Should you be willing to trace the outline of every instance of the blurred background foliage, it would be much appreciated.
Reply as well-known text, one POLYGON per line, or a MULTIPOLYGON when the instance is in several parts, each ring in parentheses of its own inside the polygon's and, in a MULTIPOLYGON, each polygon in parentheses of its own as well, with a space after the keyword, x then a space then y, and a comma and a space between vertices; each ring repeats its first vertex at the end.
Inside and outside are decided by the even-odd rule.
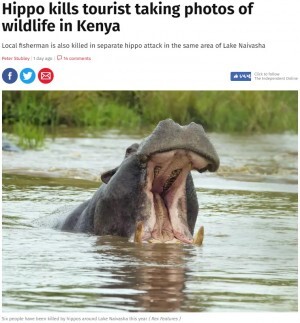
POLYGON ((127 130, 131 132, 154 126, 162 119, 170 118, 181 124, 186 124, 192 121, 202 124, 206 131, 215 132, 238 133, 278 133, 287 131, 297 133, 298 123, 298 96, 297 91, 3 91, 3 101, 2 122, 4 131, 11 132, 20 137, 20 146, 32 148, 41 146, 47 133, 55 132, 56 128, 62 125, 70 127, 80 127, 100 130, 111 129, 127 130))

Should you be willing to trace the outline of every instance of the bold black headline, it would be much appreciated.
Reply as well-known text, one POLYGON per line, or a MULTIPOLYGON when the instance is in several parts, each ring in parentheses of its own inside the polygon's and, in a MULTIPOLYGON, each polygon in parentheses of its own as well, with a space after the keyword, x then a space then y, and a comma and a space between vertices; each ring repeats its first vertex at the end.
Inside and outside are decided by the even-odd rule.
POLYGON ((5 21, 1 23, 3 32, 53 32, 57 31, 64 32, 70 32, 74 31, 81 32, 102 32, 105 34, 112 32, 119 32, 121 29, 119 22, 87 21, 90 16, 99 16, 99 20, 106 16, 113 16, 116 20, 116 16, 129 15, 143 16, 154 15, 163 15, 175 18, 205 15, 252 15, 255 2, 250 2, 243 5, 236 6, 232 5, 202 4, 195 2, 189 5, 164 5, 163 1, 153 2, 146 4, 119 4, 116 0, 109 5, 89 5, 87 4, 75 5, 70 2, 65 2, 61 1, 55 2, 50 2, 46 5, 20 5, 15 1, 12 2, 4 2, 1 6, 3 16, 12 16, 13 21, 5 21), (73 16, 84 14, 86 19, 68 21, 62 17, 60 17, 59 22, 54 22, 42 16, 73 16))

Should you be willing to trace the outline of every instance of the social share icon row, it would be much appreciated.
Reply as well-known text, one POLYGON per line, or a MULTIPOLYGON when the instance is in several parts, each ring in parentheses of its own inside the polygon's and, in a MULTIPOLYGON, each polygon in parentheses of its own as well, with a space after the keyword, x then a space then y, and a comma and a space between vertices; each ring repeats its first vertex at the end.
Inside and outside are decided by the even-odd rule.
MULTIPOLYGON (((3 81, 9 84, 15 83, 19 77, 22 82, 26 84, 29 84, 33 82, 36 78, 36 74, 34 70, 30 68, 23 68, 18 76, 18 72, 15 69, 11 68, 6 68, 2 73, 2 77, 3 81)), ((42 68, 37 74, 37 76, 40 82, 44 84, 48 84, 48 83, 52 82, 53 78, 54 78, 54 74, 52 70, 48 68, 42 68)))

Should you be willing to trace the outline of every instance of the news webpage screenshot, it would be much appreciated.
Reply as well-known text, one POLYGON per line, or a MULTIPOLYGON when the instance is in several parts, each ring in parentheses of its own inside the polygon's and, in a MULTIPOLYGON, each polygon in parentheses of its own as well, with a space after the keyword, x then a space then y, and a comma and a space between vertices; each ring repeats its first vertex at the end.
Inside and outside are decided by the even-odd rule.
POLYGON ((298 0, 192 0, 99 0, 39 1, 3 0, 0 4, 2 135, 2 315, 2 322, 155 322, 176 323, 242 321, 299 322, 298 305, 298 119, 300 4, 298 0))

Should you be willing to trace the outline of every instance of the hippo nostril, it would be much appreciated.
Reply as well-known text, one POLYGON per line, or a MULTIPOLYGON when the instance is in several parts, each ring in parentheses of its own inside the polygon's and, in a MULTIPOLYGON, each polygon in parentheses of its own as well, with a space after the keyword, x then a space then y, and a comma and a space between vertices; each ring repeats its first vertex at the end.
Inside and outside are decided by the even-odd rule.
POLYGON ((219 166, 219 164, 217 163, 210 162, 206 167, 198 171, 201 173, 204 172, 208 170, 209 172, 213 172, 217 171, 217 170, 219 166))

